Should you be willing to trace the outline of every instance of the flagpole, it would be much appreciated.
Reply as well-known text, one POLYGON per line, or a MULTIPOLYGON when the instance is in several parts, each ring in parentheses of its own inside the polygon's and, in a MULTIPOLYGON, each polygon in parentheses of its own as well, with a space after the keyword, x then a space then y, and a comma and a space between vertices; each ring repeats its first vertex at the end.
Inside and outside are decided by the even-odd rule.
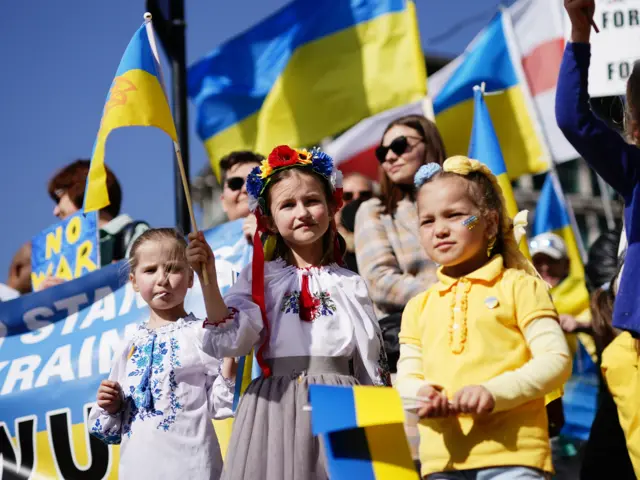
MULTIPOLYGON (((183 160, 180 146, 178 142, 173 142, 176 160, 179 170, 190 219, 193 231, 198 231, 196 220, 193 209, 187 175, 183 160)), ((163 91, 166 98, 166 92, 161 65, 156 45, 155 36, 152 23, 152 14, 147 11, 144 15, 145 25, 147 30, 150 46, 154 57, 158 67, 159 76, 163 91)), ((204 263, 202 269, 204 284, 209 286, 209 279, 204 263)))
POLYGON ((567 200, 558 177, 556 166, 549 150, 549 141, 545 131, 539 121, 539 114, 538 109, 530 94, 529 86, 523 71, 521 61, 522 55, 515 39, 514 29, 512 19, 510 13, 507 8, 500 6, 501 11, 507 37, 508 48, 516 51, 512 53, 517 54, 517 61, 512 61, 514 67, 522 85, 530 112, 535 116, 534 122, 541 137, 547 160, 549 167, 549 175, 552 175, 552 179, 556 193, 565 205, 574 235, 583 264, 586 263, 587 257, 586 251, 571 203, 567 200))

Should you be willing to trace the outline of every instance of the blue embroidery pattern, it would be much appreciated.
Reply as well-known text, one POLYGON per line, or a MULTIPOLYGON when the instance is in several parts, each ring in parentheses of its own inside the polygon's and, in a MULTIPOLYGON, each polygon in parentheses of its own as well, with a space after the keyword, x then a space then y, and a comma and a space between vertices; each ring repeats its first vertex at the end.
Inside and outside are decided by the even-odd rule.
POLYGON ((160 422, 157 428, 168 432, 170 426, 175 422, 177 411, 183 408, 182 404, 178 402, 176 393, 177 387, 177 383, 175 379, 175 368, 181 366, 181 364, 177 357, 176 353, 179 349, 178 341, 174 338, 170 338, 171 349, 171 353, 169 357, 170 372, 169 373, 169 406, 171 413, 160 422))
MULTIPOLYGON (((311 294, 316 301, 317 307, 312 311, 311 316, 312 321, 322 316, 332 316, 337 309, 336 305, 328 291, 321 291, 317 294, 311 294)), ((299 310, 300 292, 296 291, 291 292, 286 292, 281 308, 281 312, 288 313, 299 314, 299 310)))
POLYGON ((98 438, 103 442, 107 444, 112 444, 116 445, 121 443, 121 437, 119 429, 117 426, 111 428, 103 431, 103 426, 100 421, 99 417, 91 428, 91 434, 98 438))
POLYGON ((282 313, 288 313, 299 314, 299 299, 300 293, 296 291, 291 292, 287 291, 283 299, 283 303, 281 309, 282 313))
POLYGON ((182 366, 177 357, 177 352, 180 348, 178 342, 175 338, 170 338, 168 342, 155 343, 151 337, 147 343, 141 347, 135 346, 130 360, 136 368, 127 375, 131 377, 143 377, 137 386, 130 385, 125 400, 125 412, 122 430, 123 435, 131 436, 133 423, 138 420, 143 421, 148 418, 155 417, 164 417, 156 428, 168 431, 171 425, 175 423, 177 412, 184 407, 178 400, 176 392, 178 386, 175 376, 175 368, 182 366), (152 377, 165 373, 164 358, 169 353, 168 385, 169 389, 168 395, 170 414, 166 416, 162 410, 156 409, 154 405, 159 401, 163 399, 166 392, 163 392, 160 380, 152 377), (147 387, 150 391, 151 397, 151 408, 146 408, 147 387), (145 377, 149 368, 148 384, 145 377))

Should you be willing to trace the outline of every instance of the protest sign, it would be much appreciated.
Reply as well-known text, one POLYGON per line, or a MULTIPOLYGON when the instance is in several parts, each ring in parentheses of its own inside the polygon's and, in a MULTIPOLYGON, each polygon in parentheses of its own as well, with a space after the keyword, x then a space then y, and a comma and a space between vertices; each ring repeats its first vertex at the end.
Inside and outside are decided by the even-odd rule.
MULTIPOLYGON (((102 268, 73 281, 0 304, 0 456, 2 460, 0 478, 116 479, 118 475, 119 446, 108 446, 90 435, 85 424, 89 410, 94 403, 98 385, 108 375, 115 349, 148 315, 148 307, 128 281, 128 267, 125 261, 102 268)), ((242 221, 228 223, 205 232, 205 237, 212 246, 217 260, 219 286, 224 292, 232 283, 232 273, 241 270, 251 256, 251 249, 242 232, 242 221)), ((195 282, 185 301, 185 309, 200 318, 206 316, 199 283, 195 282)))
MULTIPOLYGON (((589 71, 589 93, 591 97, 599 97, 625 95, 627 81, 633 69, 634 62, 640 58, 640 43, 638 39, 640 32, 640 0, 596 0, 596 7, 594 19, 600 31, 599 33, 591 32, 591 59, 589 71)), ((569 41, 571 27, 568 17, 565 12, 566 37, 569 41)))
POLYGON ((40 283, 49 275, 67 280, 78 278, 87 273, 97 270, 100 266, 98 216, 97 212, 92 212, 84 216, 81 211, 74 215, 44 230, 32 238, 32 253, 31 262, 32 270, 31 277, 34 290, 38 290, 40 283))

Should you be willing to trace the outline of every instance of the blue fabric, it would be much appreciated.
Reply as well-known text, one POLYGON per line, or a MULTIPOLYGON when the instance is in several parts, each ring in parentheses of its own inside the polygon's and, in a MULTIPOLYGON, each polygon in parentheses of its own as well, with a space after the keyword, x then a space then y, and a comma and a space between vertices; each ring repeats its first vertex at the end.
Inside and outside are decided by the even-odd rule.
POLYGON ((144 372, 141 378, 141 382, 142 390, 144 393, 144 399, 143 403, 141 407, 147 410, 151 410, 153 401, 151 385, 151 375, 153 364, 153 356, 155 345, 156 334, 154 332, 149 338, 149 342, 151 345, 149 351, 148 362, 144 372))
POLYGON ((640 149, 627 143, 622 137, 594 115, 589 106, 588 85, 588 72, 590 60, 590 44, 568 43, 565 49, 557 86, 556 99, 556 118, 558 125, 567 139, 594 170, 623 197, 625 205, 624 216, 628 247, 625 257, 625 263, 614 307, 613 326, 630 332, 636 337, 640 335, 640 283, 636 279, 640 277, 640 149))

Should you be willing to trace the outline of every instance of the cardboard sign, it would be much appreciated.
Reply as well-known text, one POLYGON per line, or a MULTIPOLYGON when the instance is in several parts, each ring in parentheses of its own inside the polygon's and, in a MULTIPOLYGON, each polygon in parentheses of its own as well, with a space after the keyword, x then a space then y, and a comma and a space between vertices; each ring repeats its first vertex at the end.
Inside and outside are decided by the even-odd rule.
MULTIPOLYGON (((600 30, 597 34, 592 31, 591 38, 591 60, 589 72, 589 95, 595 97, 626 95, 626 83, 633 69, 634 62, 640 59, 640 0, 597 0, 594 20, 600 30)), ((571 26, 567 16, 566 21, 567 39, 570 39, 571 26)))
POLYGON ((100 259, 98 217, 97 211, 84 215, 81 211, 74 215, 44 230, 32 239, 31 275, 33 288, 37 291, 41 282, 49 275, 67 280, 72 280, 100 268, 100 259))

